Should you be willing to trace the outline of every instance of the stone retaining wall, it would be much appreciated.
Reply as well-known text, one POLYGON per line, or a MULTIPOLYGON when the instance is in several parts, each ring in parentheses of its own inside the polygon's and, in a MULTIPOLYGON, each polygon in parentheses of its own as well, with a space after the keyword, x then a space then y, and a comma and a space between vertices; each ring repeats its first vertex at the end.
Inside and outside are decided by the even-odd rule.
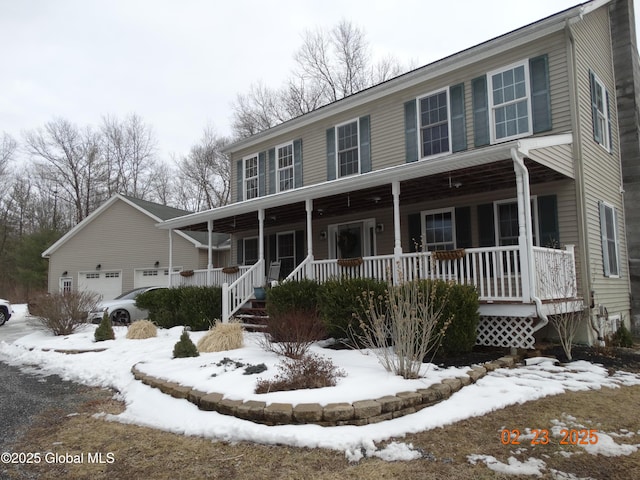
POLYGON ((514 357, 506 356, 478 367, 471 368, 464 376, 446 379, 425 389, 403 392, 371 400, 364 400, 351 403, 334 403, 323 406, 316 403, 303 403, 294 405, 283 403, 272 403, 268 405, 264 402, 251 400, 247 401, 226 399, 223 394, 202 392, 173 382, 165 381, 143 373, 133 366, 132 373, 136 379, 175 398, 185 399, 194 404, 201 410, 212 411, 267 425, 300 424, 315 424, 323 426, 366 425, 396 418, 413 413, 444 400, 467 385, 474 383, 488 372, 499 368, 512 367, 515 363, 514 357))

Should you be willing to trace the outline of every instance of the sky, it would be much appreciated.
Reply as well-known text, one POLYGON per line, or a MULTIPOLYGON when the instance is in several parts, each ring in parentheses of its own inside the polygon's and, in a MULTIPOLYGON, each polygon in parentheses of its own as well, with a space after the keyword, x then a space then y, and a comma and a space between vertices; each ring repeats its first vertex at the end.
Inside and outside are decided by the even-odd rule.
MULTIPOLYGON (((640 384, 640 374, 616 372, 611 375, 604 367, 581 361, 557 366, 551 359, 535 358, 512 369, 498 369, 459 391, 446 400, 413 414, 366 426, 263 425, 210 411, 202 411, 185 399, 176 399, 134 379, 131 372, 132 365, 144 373, 206 392, 223 393, 226 398, 291 403, 320 403, 351 402, 425 388, 444 379, 465 375, 467 368, 441 368, 427 364, 420 379, 406 380, 386 372, 374 354, 352 350, 331 350, 314 343, 310 351, 328 358, 346 373, 335 387, 254 395, 253 389, 258 378, 273 378, 278 372, 277 365, 282 358, 261 348, 260 333, 245 333, 243 348, 213 353, 202 353, 199 357, 172 359, 173 347, 182 333, 182 328, 159 329, 157 337, 143 340, 126 339, 127 327, 114 327, 116 339, 95 344, 94 339, 95 325, 85 325, 75 334, 56 337, 39 327, 35 319, 28 316, 26 305, 14 305, 15 314, 0 330, 0 360, 44 377, 53 374, 74 382, 113 389, 125 404, 124 412, 116 415, 104 415, 105 420, 146 426, 172 432, 230 442, 250 441, 264 444, 339 450, 352 463, 373 455, 388 461, 410 460, 422 457, 422 453, 403 439, 406 434, 430 430, 512 405, 570 391, 595 390, 640 384), (225 358, 247 365, 265 364, 267 370, 257 375, 244 375, 244 369, 220 362, 225 358), (54 350, 102 350, 71 355, 54 350)), ((597 430, 598 441, 576 448, 578 454, 608 456, 630 455, 640 450, 640 433, 623 429, 629 425, 619 424, 616 431, 597 430)), ((504 473, 538 475, 550 472, 539 450, 525 450, 518 458, 510 457, 506 464, 480 450, 468 457, 469 463, 485 463, 489 469, 504 473)), ((557 443, 562 429, 593 428, 578 424, 569 404, 565 411, 548 426, 549 434, 557 443)), ((526 427, 520 438, 522 444, 532 440, 535 435, 526 427)), ((190 332, 191 339, 195 344, 207 332, 190 332)), ((496 427, 496 438, 486 440, 497 442, 501 427, 496 427)), ((558 475, 553 478, 578 478, 558 475)))
POLYGON ((350 20, 366 32, 374 59, 391 54, 407 65, 421 66, 581 3, 577 0, 539 0, 526 2, 509 0, 451 0, 446 2, 418 0, 276 0, 272 1, 250 0, 0 0, 0 133, 5 132, 20 140, 23 131, 35 129, 60 116, 81 127, 88 125, 97 126, 106 115, 124 118, 134 112, 152 127, 158 142, 160 160, 183 156, 201 137, 204 129, 210 125, 221 135, 231 134, 233 101, 239 93, 247 93, 251 85, 260 82, 269 87, 280 87, 294 66, 293 54, 300 45, 305 31, 319 28, 328 30, 342 19, 350 20))

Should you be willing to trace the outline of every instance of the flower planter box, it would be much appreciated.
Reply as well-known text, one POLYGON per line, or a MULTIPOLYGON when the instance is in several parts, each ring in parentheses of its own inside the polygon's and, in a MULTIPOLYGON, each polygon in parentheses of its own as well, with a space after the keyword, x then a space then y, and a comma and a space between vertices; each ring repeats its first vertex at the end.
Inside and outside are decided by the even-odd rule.
POLYGON ((454 250, 442 250, 430 252, 434 260, 454 260, 462 258, 465 256, 465 249, 456 249, 454 250))
POLYGON ((355 258, 342 258, 337 260, 338 265, 342 267, 355 267, 359 266, 363 264, 363 260, 360 256, 355 258))

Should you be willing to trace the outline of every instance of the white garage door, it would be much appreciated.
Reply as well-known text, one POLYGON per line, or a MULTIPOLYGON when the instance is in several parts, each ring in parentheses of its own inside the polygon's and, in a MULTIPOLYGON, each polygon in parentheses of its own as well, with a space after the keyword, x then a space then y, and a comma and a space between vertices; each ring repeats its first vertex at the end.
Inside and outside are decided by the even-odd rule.
POLYGON ((89 290, 101 294, 104 300, 108 300, 113 299, 122 293, 122 275, 120 271, 97 271, 93 272, 80 272, 78 275, 78 290, 89 290))
POLYGON ((157 269, 151 268, 152 269, 136 269, 134 275, 134 288, 138 288, 156 286, 168 286, 168 270, 161 268, 157 269))

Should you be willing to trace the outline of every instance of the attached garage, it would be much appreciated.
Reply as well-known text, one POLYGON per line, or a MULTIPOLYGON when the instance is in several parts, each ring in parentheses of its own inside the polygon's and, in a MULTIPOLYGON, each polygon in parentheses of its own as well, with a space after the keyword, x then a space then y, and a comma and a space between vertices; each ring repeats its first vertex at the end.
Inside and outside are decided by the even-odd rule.
POLYGON ((136 269, 134 273, 134 288, 138 288, 156 286, 168 286, 168 270, 161 268, 148 268, 146 269, 136 269))
POLYGON ((78 290, 87 290, 95 292, 101 295, 104 300, 108 300, 113 299, 122 293, 122 271, 94 271, 92 272, 78 272, 78 290))

